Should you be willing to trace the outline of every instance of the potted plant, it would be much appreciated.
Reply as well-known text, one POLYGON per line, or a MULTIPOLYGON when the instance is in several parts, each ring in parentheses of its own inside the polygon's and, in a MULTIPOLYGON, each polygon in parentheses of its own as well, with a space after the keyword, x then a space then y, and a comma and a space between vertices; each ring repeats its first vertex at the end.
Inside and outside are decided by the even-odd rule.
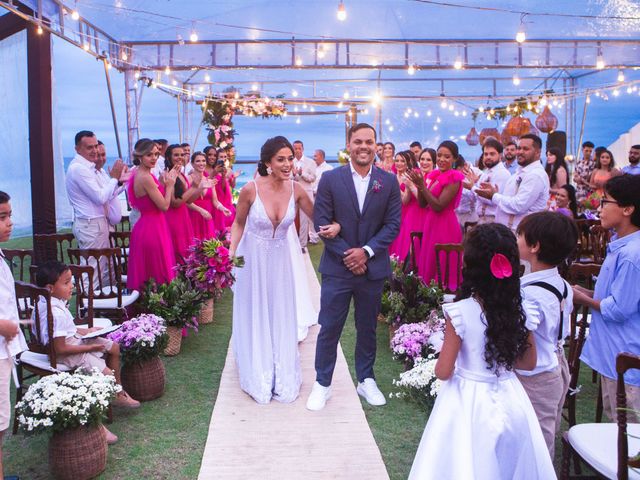
POLYGON ((49 442, 49 462, 52 475, 59 479, 79 480, 93 478, 105 469, 107 454, 107 444, 102 422, 106 415, 110 403, 121 389, 113 376, 105 375, 95 369, 91 371, 78 370, 75 374, 62 373, 46 376, 31 385, 21 401, 16 406, 16 413, 21 430, 28 434, 47 432, 52 433, 49 442))
POLYGON ((190 249, 190 253, 184 263, 180 268, 185 277, 190 281, 194 288, 208 293, 200 313, 199 323, 211 323, 213 319, 213 299, 221 296, 225 290, 231 287, 235 281, 232 268, 244 266, 244 261, 242 257, 231 258, 229 254, 229 241, 224 233, 219 237, 207 240, 198 240, 190 249))
POLYGON ((439 351, 442 345, 445 322, 443 317, 439 316, 437 311, 433 310, 426 321, 414 323, 406 323, 399 326, 391 340, 391 346, 394 359, 399 360, 404 363, 406 370, 412 368, 418 359, 427 357, 431 353, 435 353, 439 351))
POLYGON ((437 378, 435 374, 435 367, 437 360, 437 355, 430 353, 425 357, 417 359, 413 368, 401 373, 398 379, 393 379, 392 382, 400 390, 390 394, 390 398, 403 398, 415 401, 422 405, 426 410, 430 410, 433 406, 439 390, 443 382, 437 378))
POLYGON ((166 348, 169 341, 164 319, 153 314, 142 314, 123 323, 120 329, 109 334, 108 338, 119 344, 122 362, 121 377, 123 388, 135 399, 141 401, 147 401, 159 398, 163 394, 165 386, 165 368, 158 355, 166 348))
POLYGON ((170 283, 158 285, 152 279, 145 284, 145 294, 141 303, 144 310, 165 320, 167 328, 168 344, 164 351, 164 355, 171 356, 176 355, 180 352, 182 337, 188 327, 197 331, 198 323, 197 319, 202 303, 206 297, 206 292, 193 288, 188 280, 183 275, 177 275, 170 283))

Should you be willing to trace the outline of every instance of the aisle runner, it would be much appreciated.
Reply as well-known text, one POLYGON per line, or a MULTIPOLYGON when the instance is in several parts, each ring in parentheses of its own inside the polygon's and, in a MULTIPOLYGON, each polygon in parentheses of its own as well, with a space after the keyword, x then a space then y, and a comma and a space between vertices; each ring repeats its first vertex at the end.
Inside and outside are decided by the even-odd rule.
MULTIPOLYGON (((200 480, 219 479, 336 479, 389 479, 376 443, 370 430, 340 347, 338 353, 338 359, 333 380, 333 395, 322 412, 306 411, 305 404, 315 378, 313 366, 318 325, 310 329, 307 339, 300 344, 303 379, 300 397, 293 404, 283 404, 273 401, 268 405, 258 405, 239 388, 236 368, 230 346, 221 380, 219 392, 213 412, 199 476, 200 480)), ((311 262, 306 254, 308 279, 315 284, 311 291, 318 300, 319 288, 311 262)))

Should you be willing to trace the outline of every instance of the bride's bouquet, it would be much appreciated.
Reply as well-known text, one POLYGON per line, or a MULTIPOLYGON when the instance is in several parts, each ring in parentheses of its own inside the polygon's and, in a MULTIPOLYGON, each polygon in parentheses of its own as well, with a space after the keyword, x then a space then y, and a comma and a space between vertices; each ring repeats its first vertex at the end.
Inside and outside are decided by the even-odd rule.
POLYGON ((184 265, 180 267, 185 276, 196 288, 210 292, 216 298, 220 297, 226 288, 230 288, 235 282, 233 267, 241 267, 245 264, 243 257, 231 257, 229 253, 228 244, 224 238, 214 238, 207 240, 198 240, 191 246, 189 254, 185 261, 184 265))

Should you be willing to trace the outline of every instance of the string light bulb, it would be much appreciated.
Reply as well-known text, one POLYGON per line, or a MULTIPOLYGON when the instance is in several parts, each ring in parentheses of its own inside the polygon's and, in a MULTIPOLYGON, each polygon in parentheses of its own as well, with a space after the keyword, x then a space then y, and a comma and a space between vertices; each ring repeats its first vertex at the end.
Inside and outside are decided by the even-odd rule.
POLYGON ((292 97, 297 97, 298 95, 298 91, 294 89, 293 89, 291 93, 292 97))
POLYGON ((414 65, 412 64, 410 65, 409 65, 407 69, 407 73, 410 75, 414 75, 416 71, 416 69, 414 65))
POLYGON ((192 30, 189 38, 192 43, 196 43, 198 40, 198 36, 196 31, 194 30, 192 30))
POLYGON ((345 6, 342 0, 341 0, 338 7, 337 14, 337 19, 340 21, 345 21, 347 17, 347 14, 345 6))
POLYGON ((512 80, 514 85, 516 86, 520 85, 521 81, 517 73, 515 73, 512 80))
POLYGON ((604 59, 602 54, 598 54, 596 62, 596 69, 597 69, 601 70, 605 68, 605 64, 604 59))
POLYGON ((83 46, 83 48, 85 51, 89 51, 90 47, 90 44, 87 42, 85 42, 83 46))
POLYGON ((257 84, 252 84, 251 89, 253 91, 257 91, 259 87, 258 86, 257 84))
POLYGON ((206 82, 210 82, 211 78, 209 74, 205 74, 205 77, 204 78, 206 82))
POLYGON ((37 33, 38 35, 42 35, 43 33, 43 29, 41 25, 42 24, 38 24, 37 29, 37 33))
POLYGON ((623 70, 619 70, 617 78, 618 82, 624 82, 625 78, 625 76, 623 70))
POLYGON ((165 66, 167 67, 165 68, 164 72, 166 75, 170 75, 171 74, 171 70, 169 66, 165 66))
POLYGON ((128 56, 126 52, 126 51, 123 50, 121 54, 121 58, 123 61, 127 61, 128 60, 128 56))
POLYGON ((75 21, 79 20, 79 18, 80 16, 78 11, 74 9, 71 14, 71 18, 75 21))
POLYGON ((523 28, 522 23, 517 33, 515 38, 518 43, 524 43, 526 40, 526 35, 523 28))
POLYGON ((295 61, 295 65, 299 67, 300 65, 301 67, 303 63, 301 57, 297 56, 299 57, 296 57, 295 61))
POLYGON ((348 91, 345 91, 343 95, 343 97, 346 101, 347 98, 348 100, 350 96, 348 91))
POLYGON ((454 65, 454 69, 458 70, 462 69, 462 62, 460 58, 458 56, 454 62, 453 67, 454 65))
POLYGON ((134 76, 137 81, 140 77, 140 72, 138 71, 136 71, 134 75, 134 76))

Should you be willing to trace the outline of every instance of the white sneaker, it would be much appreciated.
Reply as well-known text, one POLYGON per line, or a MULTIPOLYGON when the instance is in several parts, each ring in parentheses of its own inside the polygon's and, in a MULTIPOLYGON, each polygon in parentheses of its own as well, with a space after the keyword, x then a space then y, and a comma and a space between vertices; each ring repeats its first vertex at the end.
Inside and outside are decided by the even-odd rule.
POLYGON ((365 399, 370 405, 375 406, 381 406, 386 404, 386 400, 384 396, 380 390, 379 390, 375 381, 373 378, 366 378, 363 382, 359 383, 357 387, 357 393, 365 399))
POLYGON ((331 396, 331 387, 325 387, 321 385, 316 381, 313 386, 312 391, 308 398, 306 406, 307 410, 316 411, 322 410, 325 406, 326 402, 331 396))

